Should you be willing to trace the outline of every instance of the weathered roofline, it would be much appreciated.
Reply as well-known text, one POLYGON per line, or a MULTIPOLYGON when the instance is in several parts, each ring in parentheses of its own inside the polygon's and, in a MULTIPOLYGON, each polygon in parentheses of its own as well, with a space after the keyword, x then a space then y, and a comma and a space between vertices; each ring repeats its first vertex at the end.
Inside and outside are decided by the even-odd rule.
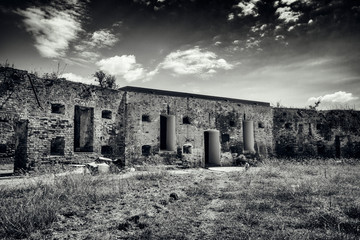
POLYGON ((170 91, 154 89, 137 87, 130 86, 126 86, 118 89, 122 91, 135 92, 160 95, 171 96, 182 97, 197 98, 210 100, 221 101, 227 101, 245 104, 264 106, 270 106, 270 103, 264 102, 245 100, 241 99, 229 98, 221 97, 206 95, 196 94, 181 92, 170 91))

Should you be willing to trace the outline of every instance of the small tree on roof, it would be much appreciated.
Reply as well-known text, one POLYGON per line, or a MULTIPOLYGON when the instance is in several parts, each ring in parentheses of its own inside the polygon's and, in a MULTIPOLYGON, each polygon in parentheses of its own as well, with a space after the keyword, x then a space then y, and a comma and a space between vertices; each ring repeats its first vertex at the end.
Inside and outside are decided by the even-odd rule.
POLYGON ((319 105, 320 105, 321 101, 320 99, 318 100, 313 104, 315 105, 309 105, 309 109, 316 110, 319 105))
POLYGON ((103 88, 107 88, 116 89, 116 80, 115 76, 108 74, 105 73, 101 70, 98 71, 93 74, 93 75, 99 83, 99 85, 103 88))

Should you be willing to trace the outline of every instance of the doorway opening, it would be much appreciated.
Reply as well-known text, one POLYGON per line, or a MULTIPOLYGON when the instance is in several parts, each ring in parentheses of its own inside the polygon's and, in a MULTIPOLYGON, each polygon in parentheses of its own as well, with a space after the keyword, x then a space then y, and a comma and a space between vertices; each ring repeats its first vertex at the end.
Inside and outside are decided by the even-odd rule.
POLYGON ((75 106, 74 125, 74 151, 77 152, 92 152, 93 150, 93 135, 94 129, 93 125, 94 125, 93 121, 94 115, 94 109, 92 108, 77 106, 75 106))

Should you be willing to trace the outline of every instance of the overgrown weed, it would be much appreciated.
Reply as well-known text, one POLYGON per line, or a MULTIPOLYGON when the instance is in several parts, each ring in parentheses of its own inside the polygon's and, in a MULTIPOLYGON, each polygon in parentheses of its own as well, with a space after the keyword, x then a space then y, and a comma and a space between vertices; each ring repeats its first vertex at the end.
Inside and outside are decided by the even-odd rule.
POLYGON ((168 177, 169 175, 170 174, 166 171, 157 171, 155 172, 144 172, 140 174, 138 174, 134 177, 138 180, 146 181, 149 180, 153 181, 156 180, 162 180, 168 177))
MULTIPOLYGON (((96 209, 101 213, 90 212, 86 217, 86 228, 96 227, 108 233, 106 238, 111 239, 117 238, 140 239, 150 238, 157 239, 234 239, 238 238, 255 239, 358 239, 360 235, 360 206, 358 200, 360 196, 359 184, 360 174, 359 165, 335 165, 330 161, 324 161, 317 164, 309 160, 310 166, 299 162, 278 161, 274 163, 264 161, 260 169, 252 168, 248 171, 224 174, 215 174, 204 171, 196 173, 176 175, 163 171, 136 173, 131 177, 124 179, 112 174, 95 176, 78 174, 54 177, 52 181, 44 179, 13 188, 0 187, 0 235, 12 238, 20 237, 25 238, 37 232, 51 228, 54 222, 58 223, 66 215, 70 215, 74 212, 74 217, 81 218, 77 211, 86 212, 90 209, 96 209), (101 226, 96 220, 89 218, 99 215, 106 218, 111 217, 120 210, 125 210, 122 214, 128 217, 135 210, 143 213, 139 222, 144 224, 128 227, 121 225, 124 221, 115 222, 113 226, 124 226, 120 229, 101 226), (100 212, 103 205, 113 207, 119 205, 114 213, 111 207, 108 213, 100 212), (174 191, 180 199, 170 201, 169 197, 174 191)), ((83 237, 92 235, 87 232, 83 237)))
POLYGON ((57 177, 52 181, 46 181, 43 179, 39 179, 27 186, 22 186, 13 188, 1 187, 0 192, 2 196, 0 199, 0 235, 16 238, 26 238, 33 232, 44 229, 49 228, 52 223, 56 221, 63 208, 82 206, 86 204, 91 204, 121 198, 124 192, 119 190, 123 188, 123 181, 118 181, 110 182, 109 176, 94 176, 79 174, 74 174, 57 177), (114 191, 116 188, 118 191, 114 191))

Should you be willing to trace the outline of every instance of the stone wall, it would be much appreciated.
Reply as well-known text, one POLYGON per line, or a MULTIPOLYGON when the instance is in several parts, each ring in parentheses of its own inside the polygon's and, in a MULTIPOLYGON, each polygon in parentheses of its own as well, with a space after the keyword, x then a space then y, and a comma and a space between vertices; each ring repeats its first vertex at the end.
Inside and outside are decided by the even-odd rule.
POLYGON ((262 149, 262 154, 265 155, 272 152, 273 145, 272 132, 273 121, 272 114, 272 110, 268 104, 263 104, 247 101, 233 101, 222 98, 207 99, 200 96, 191 96, 191 94, 184 96, 178 96, 172 92, 163 93, 157 91, 147 92, 140 89, 124 88, 127 97, 126 138, 126 146, 125 157, 134 164, 139 163, 157 161, 166 161, 172 156, 181 157, 185 165, 194 166, 204 166, 204 131, 208 129, 216 129, 220 131, 220 137, 222 160, 221 165, 232 165, 233 161, 231 153, 241 153, 243 148, 243 141, 242 120, 254 120, 255 141, 257 146, 262 149), (174 115, 176 123, 175 129, 176 133, 176 145, 177 151, 172 152, 160 150, 160 119, 161 115, 174 115), (187 153, 187 148, 191 148, 191 153, 187 153))
MULTIPOLYGON (((17 113, 19 119, 28 120, 27 147, 28 163, 34 167, 36 162, 45 161, 59 161, 78 162, 89 161, 101 155, 107 154, 113 156, 113 149, 117 148, 116 137, 117 128, 116 121, 119 117, 118 109, 122 98, 122 93, 118 91, 67 81, 63 79, 52 80, 48 79, 40 79, 26 72, 8 68, 0 68, 0 111, 17 113), (74 118, 75 106, 79 106, 93 108, 93 142, 92 151, 88 152, 76 152, 74 148, 74 118), (55 145, 56 147, 56 142, 64 143, 62 155, 60 151, 55 151, 55 155, 50 154, 55 145), (103 109, 112 113, 105 118, 103 114, 103 109), (102 150, 106 150, 104 154, 101 154, 102 150)), ((1 141, 5 141, 5 137, 1 137, 1 141)), ((10 125, 7 130, 11 132, 10 125)))
POLYGON ((319 111, 302 109, 274 108, 274 125, 273 132, 275 144, 275 149, 277 156, 282 157, 335 157, 356 158, 360 157, 360 111, 340 110, 319 111))
POLYGON ((0 112, 0 132, 1 136, 0 141, 0 163, 4 163, 13 162, 12 158, 14 157, 15 153, 16 137, 15 132, 14 121, 12 117, 8 113, 4 112, 0 112))
MULTIPOLYGON (((181 164, 191 167, 205 165, 204 142, 204 131, 218 129, 220 146, 220 165, 225 166, 234 164, 234 157, 244 151, 244 120, 253 124, 254 142, 254 150, 258 157, 276 155, 280 157, 360 157, 360 111, 320 111, 301 109, 271 108, 268 103, 243 100, 131 87, 125 87, 118 90, 105 89, 95 86, 72 82, 61 79, 41 79, 24 71, 8 68, 0 68, 0 159, 13 158, 17 167, 36 167, 38 163, 56 161, 81 163, 92 161, 100 155, 121 160, 123 164, 130 165, 153 163, 181 164), (172 129, 166 143, 161 140, 165 138, 161 133, 166 128, 172 129), (167 144, 172 145, 170 150, 163 147, 167 144), (160 124, 166 120, 168 125, 160 124)), ((247 126, 246 134, 253 133, 247 126)))

